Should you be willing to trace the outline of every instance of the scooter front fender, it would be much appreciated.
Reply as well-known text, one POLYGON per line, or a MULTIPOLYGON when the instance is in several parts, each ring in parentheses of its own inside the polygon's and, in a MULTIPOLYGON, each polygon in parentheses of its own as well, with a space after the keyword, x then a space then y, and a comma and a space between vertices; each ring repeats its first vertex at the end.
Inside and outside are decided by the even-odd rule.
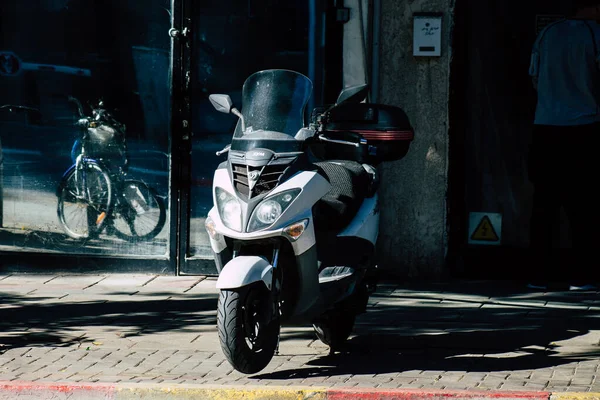
POLYGON ((267 260, 262 257, 256 256, 239 256, 231 260, 224 266, 219 275, 216 285, 216 289, 234 289, 243 287, 256 282, 262 281, 270 291, 272 287, 273 271, 273 267, 267 260))

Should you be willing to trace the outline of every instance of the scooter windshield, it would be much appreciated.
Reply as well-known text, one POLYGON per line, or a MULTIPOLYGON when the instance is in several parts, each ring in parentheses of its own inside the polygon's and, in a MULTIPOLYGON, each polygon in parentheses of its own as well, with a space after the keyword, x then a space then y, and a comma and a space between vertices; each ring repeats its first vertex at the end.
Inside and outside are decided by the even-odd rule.
POLYGON ((294 137, 304 125, 304 111, 312 91, 312 83, 309 78, 299 73, 289 70, 274 69, 256 72, 245 80, 242 92, 242 110, 243 120, 239 121, 236 127, 232 143, 232 149, 246 151, 256 148, 267 148, 277 152, 299 151, 303 143, 294 137))

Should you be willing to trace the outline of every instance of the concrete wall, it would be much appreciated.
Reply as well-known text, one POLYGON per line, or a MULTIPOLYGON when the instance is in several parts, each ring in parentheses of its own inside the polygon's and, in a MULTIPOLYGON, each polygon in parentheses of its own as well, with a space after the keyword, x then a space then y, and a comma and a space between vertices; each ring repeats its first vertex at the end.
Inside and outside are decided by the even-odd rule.
POLYGON ((344 26, 343 49, 343 83, 344 87, 369 83, 367 63, 368 59, 367 55, 368 25, 369 0, 345 0, 344 6, 350 8, 350 20, 344 26))
POLYGON ((417 279, 442 279, 446 271, 444 263, 447 250, 446 196, 448 183, 448 110, 450 64, 451 57, 450 40, 454 0, 381 0, 379 55, 379 96, 376 102, 402 107, 408 115, 415 130, 415 139, 407 156, 401 160, 384 164, 381 169, 382 175, 381 206, 381 226, 378 247, 381 269, 396 276, 417 279), (414 12, 443 12, 442 57, 415 58, 412 54, 413 26, 413 16, 414 12))

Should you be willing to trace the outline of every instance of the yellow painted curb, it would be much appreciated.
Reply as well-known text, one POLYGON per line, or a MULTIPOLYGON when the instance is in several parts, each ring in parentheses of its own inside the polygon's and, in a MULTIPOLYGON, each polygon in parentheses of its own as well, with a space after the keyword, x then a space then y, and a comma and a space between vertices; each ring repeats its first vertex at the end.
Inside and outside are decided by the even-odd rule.
POLYGON ((565 392, 561 393, 554 393, 550 395, 550 400, 600 400, 600 392, 574 392, 572 393, 565 392))
POLYGON ((326 400, 327 396, 327 388, 301 388, 287 387, 245 386, 237 388, 200 388, 196 386, 186 387, 182 385, 178 385, 173 387, 117 387, 114 400, 131 400, 135 399, 154 400, 166 399, 173 400, 200 400, 232 400, 236 399, 251 400, 326 400))

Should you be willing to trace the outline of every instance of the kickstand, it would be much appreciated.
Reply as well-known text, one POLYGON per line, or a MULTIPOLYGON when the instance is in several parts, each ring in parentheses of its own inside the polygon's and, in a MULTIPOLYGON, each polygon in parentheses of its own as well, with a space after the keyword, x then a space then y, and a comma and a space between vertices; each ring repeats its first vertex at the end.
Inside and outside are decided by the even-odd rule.
POLYGON ((281 327, 280 326, 278 334, 276 347, 275 350, 274 355, 279 355, 280 336, 281 327))

